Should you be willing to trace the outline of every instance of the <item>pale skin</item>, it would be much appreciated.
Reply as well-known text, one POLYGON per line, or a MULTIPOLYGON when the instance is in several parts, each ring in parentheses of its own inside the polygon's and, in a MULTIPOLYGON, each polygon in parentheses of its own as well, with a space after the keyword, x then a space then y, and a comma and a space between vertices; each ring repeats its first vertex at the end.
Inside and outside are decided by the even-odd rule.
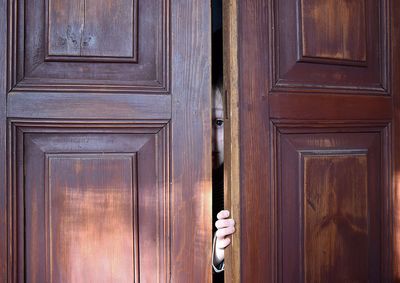
MULTIPOLYGON (((216 87, 213 89, 212 122, 213 130, 212 134, 213 138, 212 150, 213 156, 213 169, 215 169, 222 165, 224 158, 223 125, 223 102, 221 90, 221 87, 216 87)), ((230 216, 230 212, 227 210, 222 210, 217 215, 218 220, 214 223, 217 229, 216 236, 215 251, 213 257, 213 262, 215 266, 221 263, 225 257, 225 248, 229 246, 231 242, 230 236, 235 232, 235 221, 230 216)))
POLYGON ((231 218, 229 218, 230 214, 229 210, 221 210, 217 215, 217 220, 215 224, 218 230, 216 232, 216 239, 215 250, 213 258, 214 265, 218 265, 224 260, 225 256, 224 252, 226 247, 230 245, 231 241, 230 237, 235 231, 235 221, 231 218))

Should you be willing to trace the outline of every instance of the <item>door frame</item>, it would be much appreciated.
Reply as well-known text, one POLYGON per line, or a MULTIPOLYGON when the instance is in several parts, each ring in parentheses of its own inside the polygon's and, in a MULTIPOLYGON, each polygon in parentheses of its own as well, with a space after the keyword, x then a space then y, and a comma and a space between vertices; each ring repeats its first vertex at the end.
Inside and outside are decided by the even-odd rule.
POLYGON ((239 99, 239 88, 238 51, 238 0, 223 1, 223 60, 224 64, 223 68, 224 86, 224 111, 225 115, 224 130, 224 198, 225 208, 229 210, 233 219, 235 220, 235 228, 236 232, 232 235, 232 240, 231 245, 226 249, 225 266, 225 282, 240 282, 241 260, 241 238, 240 236, 241 230, 240 177, 240 140, 239 99))

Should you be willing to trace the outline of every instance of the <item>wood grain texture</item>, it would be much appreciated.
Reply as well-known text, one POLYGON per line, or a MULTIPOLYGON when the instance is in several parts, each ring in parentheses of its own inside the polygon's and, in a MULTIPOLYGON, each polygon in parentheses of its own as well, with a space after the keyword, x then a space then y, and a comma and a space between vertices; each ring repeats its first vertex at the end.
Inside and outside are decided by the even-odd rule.
POLYGON ((391 157, 393 164, 393 188, 392 186, 393 196, 392 202, 393 208, 393 216, 394 220, 392 229, 393 236, 392 240, 393 248, 392 252, 393 256, 391 264, 388 267, 388 271, 393 276, 392 278, 393 282, 400 282, 400 82, 398 79, 400 72, 400 48, 400 18, 394 15, 399 15, 400 11, 400 2, 396 1, 392 1, 390 6, 391 14, 391 24, 392 28, 391 33, 392 38, 390 45, 392 52, 392 62, 398 62, 393 64, 392 75, 392 84, 391 84, 393 100, 393 131, 391 149, 391 157))
MULTIPOLYGON (((212 270, 209 263, 211 259, 211 153, 210 139, 211 133, 210 95, 211 91, 210 52, 211 13, 209 4, 204 1, 174 0, 148 0, 137 6, 137 64, 125 58, 97 56, 109 56, 102 47, 93 55, 68 55, 46 56, 46 27, 62 19, 63 15, 56 15, 56 19, 46 19, 46 0, 7 1, 7 43, 7 56, 8 69, 1 79, 8 79, 7 116, 1 116, 1 123, 9 123, 7 156, 9 177, 9 198, 7 251, 9 255, 6 261, 9 274, 8 282, 46 282, 44 209, 44 174, 45 154, 131 154, 139 143, 142 150, 137 154, 138 194, 139 281, 148 282, 210 282, 212 270)), ((99 30, 105 31, 111 10, 103 9, 104 15, 92 11, 99 30)), ((121 55, 132 48, 124 42, 111 52, 121 55)), ((118 17, 118 23, 129 22, 130 18, 118 17)), ((60 212, 73 210, 72 204, 65 209, 60 212)), ((122 27, 118 32, 118 39, 124 32, 122 27)), ((59 260, 67 265, 68 259, 59 260)), ((71 0, 67 5, 77 5, 71 0)), ((84 218, 85 212, 76 217, 84 218)), ((111 1, 101 1, 101 5, 111 1)), ((119 1, 112 4, 119 6, 119 1)))
POLYGON ((8 262, 8 243, 7 239, 8 223, 7 180, 7 175, 6 170, 7 166, 6 151, 6 107, 7 85, 7 76, 6 78, 7 69, 7 1, 1 1, 0 4, 0 282, 7 282, 8 262))
POLYGON ((29 1, 19 0, 11 3, 8 15, 10 23, 9 36, 10 51, 9 55, 9 89, 16 89, 34 91, 58 91, 62 89, 70 91, 87 91, 102 92, 107 90, 121 92, 164 92, 169 93, 169 31, 169 0, 158 1, 150 0, 144 5, 138 5, 136 1, 121 0, 115 1, 101 1, 79 0, 70 1, 56 0, 37 0, 29 1))
POLYGON ((367 31, 366 27, 367 23, 365 2, 366 0, 351 1, 341 0, 330 0, 321 2, 313 0, 301 0, 301 15, 302 57, 327 58, 341 60, 362 61, 366 61, 367 54, 366 41, 367 31))
POLYGON ((80 56, 82 48, 82 39, 85 26, 85 16, 86 12, 85 1, 77 0, 68 1, 58 0, 49 0, 45 3, 47 4, 46 15, 48 19, 48 23, 45 27, 47 34, 48 42, 47 46, 49 55, 71 55, 80 56))
POLYGON ((137 28, 136 15, 137 1, 120 0, 111 2, 106 0, 99 1, 81 0, 68 1, 58 0, 48 0, 48 7, 47 12, 49 20, 48 25, 46 29, 48 33, 48 55, 69 56, 123 57, 132 58, 136 63, 136 46, 137 42, 136 33, 137 28))
POLYGON ((138 282, 138 253, 137 184, 136 167, 137 161, 135 155, 98 154, 47 154, 46 158, 45 207, 47 264, 46 262, 46 282, 138 282))
MULTIPOLYGON (((368 214, 369 219, 368 269, 360 259, 360 269, 353 263, 354 269, 350 270, 351 275, 374 282, 391 282, 392 274, 388 267, 393 265, 391 258, 391 226, 392 216, 390 187, 392 175, 390 142, 392 138, 390 123, 394 115, 390 73, 391 65, 397 62, 388 58, 392 50, 385 44, 390 40, 388 22, 391 16, 387 12, 389 1, 366 1, 365 15, 368 20, 366 24, 366 63, 327 58, 314 60, 300 58, 298 51, 298 1, 273 1, 247 0, 239 1, 238 24, 239 39, 238 44, 239 70, 240 166, 247 169, 240 172, 241 188, 241 231, 240 272, 242 282, 305 282, 302 231, 300 188, 302 183, 299 176, 298 159, 301 150, 318 151, 324 148, 342 150, 362 150, 368 147, 368 214), (311 143, 307 146, 299 144, 281 148, 282 142, 277 136, 294 137, 298 134, 311 143), (280 160, 286 160, 284 167, 280 160)), ((346 177, 337 177, 337 182, 346 182, 346 177)), ((341 272, 348 275, 349 269, 345 268, 341 272)), ((353 249, 361 250, 355 242, 353 249)), ((313 263, 313 272, 318 268, 313 263)))
POLYGON ((389 139, 385 139, 387 128, 358 129, 354 128, 342 129, 343 133, 338 133, 327 128, 317 128, 302 132, 300 128, 281 133, 280 126, 276 134, 277 159, 275 162, 278 176, 276 189, 278 208, 278 260, 279 264, 278 282, 363 282, 368 281, 377 282, 385 280, 384 267, 387 263, 390 252, 390 243, 383 238, 388 228, 385 224, 390 222, 391 215, 387 213, 389 206, 384 200, 388 198, 388 192, 381 190, 389 185, 384 176, 389 160, 382 158, 389 139))
POLYGON ((22 80, 26 75, 32 72, 36 68, 42 64, 46 56, 45 44, 46 40, 45 24, 47 20, 45 13, 45 0, 34 0, 32 1, 14 1, 10 7, 14 11, 8 15, 10 24, 9 36, 9 40, 11 60, 17 64, 15 65, 10 65, 11 70, 9 90, 15 86, 17 82, 22 80), (19 67, 15 70, 15 66, 19 67), (28 36, 31 34, 35 36, 28 36))
POLYGON ((43 123, 23 120, 11 122, 14 134, 11 139, 15 154, 9 153, 15 167, 13 174, 12 191, 16 195, 14 205, 18 209, 12 212, 13 222, 17 229, 10 232, 12 242, 17 244, 12 249, 18 252, 18 256, 14 256, 12 276, 13 280, 21 280, 25 278, 31 282, 62 282, 66 281, 83 282, 94 280, 98 282, 125 281, 134 277, 136 282, 168 282, 170 249, 169 236, 169 125, 161 124, 125 123, 103 123, 65 122, 55 121, 43 123), (98 275, 99 268, 105 271, 98 275))
POLYGON ((307 155, 303 156, 303 188, 304 192, 303 199, 304 214, 303 218, 304 232, 304 282, 364 282, 368 281, 368 242, 369 226, 368 187, 367 164, 368 160, 366 154, 307 155))
POLYGON ((269 38, 267 31, 271 28, 268 21, 271 1, 257 0, 238 1, 238 39, 239 99, 239 120, 240 168, 246 168, 240 172, 240 193, 241 204, 240 227, 241 231, 240 238, 240 260, 241 264, 240 275, 241 282, 276 282, 273 277, 275 272, 275 252, 276 246, 272 244, 274 236, 270 232, 274 225, 274 203, 269 184, 271 179, 269 164, 270 160, 270 153, 269 149, 270 139, 269 134, 268 105, 269 97, 263 95, 270 85, 268 67, 272 63, 267 55, 270 51, 269 38))
POLYGON ((270 96, 270 102, 269 106, 271 118, 280 119, 295 119, 299 117, 309 120, 333 120, 337 119, 354 120, 370 120, 372 117, 377 120, 383 120, 390 121, 392 116, 392 99, 389 97, 385 97, 366 95, 345 95, 331 94, 329 95, 317 93, 312 94, 306 93, 299 95, 295 95, 283 93, 275 93, 270 96))
POLYGON ((269 13, 274 27, 268 31, 271 35, 272 53, 274 60, 271 71, 272 79, 271 88, 279 90, 305 91, 337 89, 374 92, 378 94, 385 94, 388 89, 387 81, 389 69, 387 62, 389 53, 386 47, 388 36, 387 8, 388 0, 381 1, 371 0, 344 1, 284 0, 271 0, 273 6, 269 13))
POLYGON ((241 224, 240 219, 240 163, 239 122, 239 93, 238 76, 239 72, 238 67, 238 14, 238 2, 235 0, 230 1, 223 1, 223 26, 224 82, 225 96, 224 94, 225 103, 224 110, 225 112, 224 133, 224 202, 225 206, 231 213, 232 218, 235 219, 235 233, 232 237, 231 246, 225 251, 225 272, 224 274, 225 282, 240 282, 241 275, 240 270, 241 267, 240 246, 241 224))
POLYGON ((82 42, 84 54, 89 56, 118 57, 131 57, 136 61, 136 44, 138 40, 135 33, 138 23, 136 22, 136 14, 137 0, 116 0, 118 1, 103 0, 99 1, 95 0, 86 0, 85 28, 84 33, 85 37, 82 42))
POLYGON ((172 46, 172 76, 174 80, 172 86, 172 173, 172 186, 171 217, 172 221, 171 258, 174 263, 171 270, 170 282, 211 282, 212 269, 210 264, 211 258, 212 229, 211 204, 212 191, 211 180, 211 75, 211 33, 210 2, 198 0, 178 0, 172 2, 171 10, 172 46))
POLYGON ((68 118, 72 117, 84 119, 101 119, 105 117, 112 119, 171 119, 170 107, 172 98, 168 95, 159 95, 139 94, 135 95, 123 94, 105 94, 71 93, 55 92, 51 93, 15 92, 11 92, 8 96, 8 116, 13 117, 36 118, 68 118))

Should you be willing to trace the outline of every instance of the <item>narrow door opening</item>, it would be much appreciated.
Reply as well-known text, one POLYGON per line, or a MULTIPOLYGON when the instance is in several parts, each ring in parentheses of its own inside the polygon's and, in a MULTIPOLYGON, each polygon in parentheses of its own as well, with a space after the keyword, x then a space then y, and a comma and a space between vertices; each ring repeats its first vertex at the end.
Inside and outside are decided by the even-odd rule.
MULTIPOLYGON (((211 102, 212 107, 211 111, 212 115, 212 182, 212 201, 213 229, 213 236, 217 230, 215 224, 217 220, 217 213, 224 209, 224 128, 223 77, 223 45, 222 22, 222 0, 212 0, 212 104, 211 102)), ((224 272, 213 272, 213 282, 216 283, 224 282, 224 272)))

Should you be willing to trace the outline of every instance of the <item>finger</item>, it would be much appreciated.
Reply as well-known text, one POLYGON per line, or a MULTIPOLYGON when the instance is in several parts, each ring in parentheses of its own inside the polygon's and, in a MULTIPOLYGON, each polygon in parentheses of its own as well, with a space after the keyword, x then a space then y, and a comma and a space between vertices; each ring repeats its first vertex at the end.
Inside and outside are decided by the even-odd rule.
POLYGON ((229 217, 230 213, 228 210, 224 210, 220 211, 217 215, 217 219, 224 219, 228 217, 229 217))
POLYGON ((220 219, 222 220, 217 220, 215 224, 216 228, 219 229, 228 227, 236 225, 235 224, 235 223, 233 219, 220 219))
POLYGON ((224 249, 228 246, 229 246, 231 242, 230 238, 224 238, 226 239, 218 240, 217 240, 216 244, 216 248, 220 249, 224 249))
POLYGON ((217 230, 216 235, 217 239, 219 240, 223 239, 228 236, 234 233, 235 232, 235 228, 233 227, 227 227, 229 228, 224 228, 217 230))

